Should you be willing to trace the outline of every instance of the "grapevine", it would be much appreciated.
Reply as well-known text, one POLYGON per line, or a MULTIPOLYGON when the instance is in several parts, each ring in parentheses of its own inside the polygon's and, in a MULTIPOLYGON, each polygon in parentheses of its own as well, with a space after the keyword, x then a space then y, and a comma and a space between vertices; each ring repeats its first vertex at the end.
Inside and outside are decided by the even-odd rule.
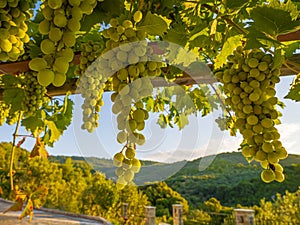
POLYGON ((228 57, 228 62, 225 70, 221 72, 216 73, 216 77, 224 84, 224 92, 227 96, 226 102, 235 113, 236 119, 234 125, 240 132, 245 139, 241 145, 242 153, 246 158, 255 160, 261 163, 264 170, 261 175, 263 181, 268 183, 275 180, 281 183, 284 179, 282 167, 278 164, 279 160, 287 158, 287 152, 279 139, 280 135, 275 126, 278 121, 280 113, 275 107, 279 102, 276 96, 275 86, 280 80, 279 78, 280 72, 278 68, 274 68, 273 57, 271 54, 267 54, 257 48, 250 51, 243 51, 242 47, 238 47, 233 54, 228 57))

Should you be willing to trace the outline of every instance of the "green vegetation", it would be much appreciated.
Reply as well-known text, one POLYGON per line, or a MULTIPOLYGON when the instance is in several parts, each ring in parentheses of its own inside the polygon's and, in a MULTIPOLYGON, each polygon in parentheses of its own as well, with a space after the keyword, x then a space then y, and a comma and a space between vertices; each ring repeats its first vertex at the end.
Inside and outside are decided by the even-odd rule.
MULTIPOLYGON (((177 173, 164 182, 154 182, 138 188, 134 186, 128 186, 120 191, 112 180, 116 179, 115 175, 107 179, 105 174, 94 170, 93 167, 102 168, 108 173, 113 173, 114 169, 112 160, 93 158, 86 158, 90 165, 81 157, 50 156, 49 160, 38 157, 31 158, 29 151, 16 147, 14 166, 15 191, 11 191, 8 173, 8 165, 11 149, 11 143, 0 143, 0 186, 2 190, 2 198, 15 199, 17 193, 27 192, 32 193, 45 191, 39 198, 32 198, 34 207, 43 206, 72 212, 104 217, 115 224, 122 224, 121 209, 121 202, 130 203, 128 212, 130 224, 141 224, 144 216, 144 206, 149 205, 156 206, 157 222, 165 222, 172 223, 172 204, 183 204, 185 223, 189 225, 199 224, 211 221, 216 221, 220 224, 231 224, 233 208, 253 208, 256 212, 256 218, 261 221, 283 221, 297 224, 300 220, 299 212, 300 208, 299 199, 300 191, 298 187, 300 183, 300 155, 290 155, 283 163, 287 176, 286 180, 282 183, 276 183, 266 184, 260 180, 258 176, 262 169, 255 163, 249 164, 240 153, 225 153, 217 155, 211 165, 203 171, 199 171, 199 164, 204 159, 198 159, 188 163, 177 173)), ((156 163, 160 169, 168 169, 171 165, 156 163)), ((155 164, 149 161, 141 162, 145 165, 155 164)))

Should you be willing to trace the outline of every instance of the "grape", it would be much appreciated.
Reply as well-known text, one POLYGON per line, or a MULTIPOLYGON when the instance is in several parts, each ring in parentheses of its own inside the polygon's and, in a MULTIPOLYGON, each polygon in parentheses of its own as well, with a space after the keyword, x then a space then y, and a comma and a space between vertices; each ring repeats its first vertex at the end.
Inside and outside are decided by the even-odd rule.
POLYGON ((143 16, 141 11, 136 11, 134 14, 134 21, 136 22, 140 22, 142 18, 142 16, 143 16))
POLYGON ((36 58, 32 59, 29 63, 29 68, 34 71, 39 71, 43 69, 46 69, 47 67, 47 63, 45 59, 41 58, 36 58))
POLYGON ((273 55, 269 55, 258 49, 243 51, 240 48, 234 51, 234 54, 228 57, 228 62, 224 70, 216 73, 216 78, 224 84, 224 92, 227 96, 225 103, 229 105, 235 114, 236 120, 233 126, 239 130, 244 139, 241 146, 243 156, 250 160, 254 159, 260 162, 265 170, 263 171, 261 176, 263 181, 270 182, 274 180, 283 181, 285 175, 281 175, 280 166, 277 172, 275 165, 278 165, 279 160, 287 157, 287 152, 279 140, 280 136, 275 126, 275 121, 280 115, 276 108, 278 101, 275 89, 275 85, 279 80, 280 71, 272 68, 273 55), (275 179, 276 172, 279 179, 275 179))
POLYGON ((39 71, 37 75, 37 79, 39 84, 45 87, 46 87, 51 84, 54 79, 54 72, 51 70, 47 69, 43 69, 39 71))
POLYGON ((266 170, 263 170, 261 174, 261 178, 264 182, 269 183, 273 181, 276 177, 275 173, 273 173, 275 172, 269 169, 266 170))

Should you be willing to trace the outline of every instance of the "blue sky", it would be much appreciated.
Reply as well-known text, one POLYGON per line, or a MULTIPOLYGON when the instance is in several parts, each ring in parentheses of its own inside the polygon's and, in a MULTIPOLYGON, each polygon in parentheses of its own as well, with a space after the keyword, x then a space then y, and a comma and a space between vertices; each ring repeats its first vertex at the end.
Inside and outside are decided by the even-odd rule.
MULTIPOLYGON (((202 156, 237 150, 242 139, 240 135, 233 137, 229 136, 228 131, 221 132, 214 121, 222 111, 218 111, 204 118, 198 117, 190 117, 190 124, 181 131, 175 128, 160 129, 156 122, 157 117, 153 115, 148 119, 144 133, 147 140, 145 146, 138 146, 137 153, 137 157, 141 159, 148 159, 165 162, 170 162, 184 160, 191 160, 202 156)), ((80 129, 81 123, 81 119, 80 110, 81 100, 78 95, 72 97, 75 102, 74 117, 72 124, 60 139, 54 146, 54 148, 47 147, 48 152, 52 155, 61 155, 94 156, 102 158, 110 158, 123 147, 116 142, 115 137, 118 131, 116 127, 115 117, 111 112, 110 93, 104 93, 105 104, 102 109, 100 116, 100 125, 92 135, 80 129)), ((283 116, 281 119, 282 123, 278 128, 281 134, 281 140, 289 153, 300 154, 300 142, 299 138, 300 128, 300 120, 299 116, 300 108, 300 104, 283 98, 288 92, 289 86, 293 80, 293 76, 281 77, 281 81, 277 86, 277 95, 286 105, 285 109, 281 109, 283 116)), ((15 126, 5 126, 0 127, 0 141, 12 141, 12 136, 15 126)), ((32 148, 34 144, 34 139, 27 138, 23 146, 28 149, 32 148)), ((19 134, 26 134, 25 130, 21 129, 19 134)))

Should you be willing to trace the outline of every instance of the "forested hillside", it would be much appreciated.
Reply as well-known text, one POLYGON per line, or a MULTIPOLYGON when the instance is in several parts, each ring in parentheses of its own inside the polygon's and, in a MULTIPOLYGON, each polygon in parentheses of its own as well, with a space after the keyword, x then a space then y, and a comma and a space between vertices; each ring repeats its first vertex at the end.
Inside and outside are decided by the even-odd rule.
MULTIPOLYGON (((296 155, 290 154, 288 158, 281 162, 285 169, 286 179, 283 183, 273 182, 266 185, 260 178, 260 174, 262 170, 258 162, 254 162, 248 163, 239 151, 231 153, 223 153, 216 156, 211 165, 202 171, 198 171, 205 164, 204 161, 215 156, 210 156, 192 161, 188 162, 179 162, 171 164, 166 164, 154 162, 141 162, 145 165, 155 164, 155 167, 148 168, 142 166, 140 174, 137 174, 137 179, 144 179, 138 175, 148 174, 142 170, 152 170, 148 172, 155 174, 158 171, 167 171, 185 163, 181 170, 166 180, 167 184, 186 198, 191 206, 195 207, 212 197, 216 197, 223 205, 230 206, 234 206, 239 203, 243 205, 251 206, 259 203, 262 198, 270 200, 278 193, 284 194, 286 190, 293 192, 297 190, 300 185, 300 156, 296 155)), ((113 164, 111 160, 105 159, 92 158, 72 157, 74 162, 88 162, 96 171, 100 171, 106 174, 106 176, 111 178, 115 177, 113 164)), ((51 160, 63 163, 67 157, 59 156, 52 156, 51 160)))

